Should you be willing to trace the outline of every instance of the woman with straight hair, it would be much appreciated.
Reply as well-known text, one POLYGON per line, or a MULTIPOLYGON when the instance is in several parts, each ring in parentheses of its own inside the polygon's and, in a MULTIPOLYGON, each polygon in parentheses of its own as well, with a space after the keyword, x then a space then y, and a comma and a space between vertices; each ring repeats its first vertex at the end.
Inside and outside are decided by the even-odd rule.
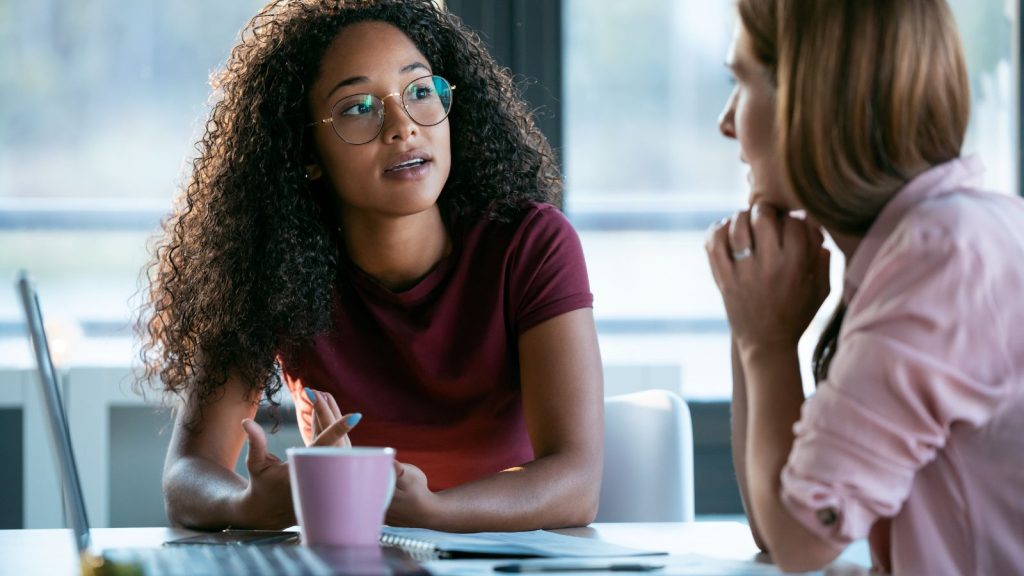
POLYGON ((752 208, 712 226, 707 243, 709 261, 729 318, 733 342, 733 454, 741 492, 756 542, 786 572, 818 569, 834 560, 851 541, 868 537, 875 567, 896 574, 1018 574, 1024 563, 1024 331, 1015 328, 1024 318, 1024 200, 980 190, 981 161, 960 156, 970 108, 967 75, 954 19, 944 0, 740 0, 737 33, 726 60, 737 82, 719 123, 723 135, 738 140, 750 173, 752 208), (842 298, 813 355, 816 394, 804 399, 796 343, 829 293, 829 252, 823 247, 823 228, 847 258, 842 298))

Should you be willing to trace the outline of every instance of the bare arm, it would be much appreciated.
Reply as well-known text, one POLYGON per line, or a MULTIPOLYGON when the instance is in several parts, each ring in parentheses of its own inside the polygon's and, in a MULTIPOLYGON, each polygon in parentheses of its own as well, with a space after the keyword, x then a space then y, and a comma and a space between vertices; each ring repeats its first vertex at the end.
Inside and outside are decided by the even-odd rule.
MULTIPOLYGON (((267 451, 266 438, 262 428, 252 420, 258 408, 258 401, 250 397, 247 387, 237 378, 229 378, 218 397, 203 408, 201 425, 192 431, 183 426, 191 417, 196 407, 186 406, 178 413, 166 459, 163 480, 166 510, 172 525, 201 529, 221 529, 226 527, 272 529, 288 527, 296 523, 291 497, 288 464, 267 451), (246 463, 249 480, 233 472, 245 440, 250 443, 246 463)), ((350 446, 347 434, 354 424, 342 415, 330 395, 319 394, 314 414, 314 446, 350 446)))
POLYGON ((203 408, 201 425, 192 432, 184 426, 197 408, 193 406, 185 406, 178 412, 164 468, 163 483, 167 515, 173 525, 202 529, 219 529, 227 527, 260 528, 281 528, 295 524, 290 497, 286 465, 266 452, 266 442, 262 430, 250 420, 257 414, 258 402, 250 397, 244 383, 234 378, 229 378, 218 397, 203 408), (250 437, 248 464, 250 476, 260 480, 253 483, 233 471, 248 433, 250 437))
POLYGON ((747 476, 748 413, 746 383, 742 364, 734 338, 731 342, 731 351, 733 383, 731 431, 731 441, 733 462, 742 503, 747 516, 753 538, 758 548, 765 552, 769 551, 757 526, 749 494, 747 476))
POLYGON ((735 380, 737 396, 734 400, 734 428, 745 423, 745 430, 734 430, 734 438, 746 438, 745 446, 734 446, 740 485, 756 539, 769 550, 773 561, 784 571, 804 571, 821 568, 838 556, 842 549, 813 533, 788 512, 781 499, 781 474, 794 443, 793 426, 798 420, 804 400, 797 351, 798 341, 829 292, 828 274, 829 254, 822 246, 822 234, 813 223, 792 219, 768 205, 757 204, 752 210, 738 213, 728 221, 712 226, 706 244, 712 271, 723 298, 732 331, 734 372, 743 380, 735 380), (738 252, 745 248, 752 250, 740 258, 738 252))
MULTIPOLYGON (((399 482, 396 499, 388 513, 388 523, 423 526, 448 531, 510 531, 587 525, 596 516, 602 470, 603 430, 603 383, 600 358, 591 309, 581 309, 558 316, 527 331, 519 340, 521 379, 524 413, 535 456, 534 461, 491 477, 433 494, 419 492, 402 502, 403 483, 411 482, 408 466, 399 482)), ((426 483, 424 478, 415 478, 416 483, 426 483)))
POLYGON ((743 364, 748 378, 750 443, 747 455, 747 463, 750 506, 756 513, 773 560, 785 572, 799 572, 819 569, 830 563, 842 552, 841 548, 824 540, 806 528, 790 514, 781 501, 781 472, 786 463, 794 441, 793 426, 799 419, 803 398, 797 353, 795 347, 791 350, 751 348, 743 352, 743 364))

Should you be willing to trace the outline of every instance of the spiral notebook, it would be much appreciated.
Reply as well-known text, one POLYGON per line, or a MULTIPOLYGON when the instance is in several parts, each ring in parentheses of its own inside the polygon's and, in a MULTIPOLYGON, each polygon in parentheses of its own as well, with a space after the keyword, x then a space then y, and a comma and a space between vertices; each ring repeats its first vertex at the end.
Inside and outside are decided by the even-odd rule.
POLYGON ((380 540, 382 545, 402 548, 418 560, 461 558, 590 558, 663 555, 667 552, 649 551, 625 547, 594 539, 570 536, 542 530, 519 532, 496 532, 463 534, 442 532, 426 529, 400 528, 384 526, 380 540))

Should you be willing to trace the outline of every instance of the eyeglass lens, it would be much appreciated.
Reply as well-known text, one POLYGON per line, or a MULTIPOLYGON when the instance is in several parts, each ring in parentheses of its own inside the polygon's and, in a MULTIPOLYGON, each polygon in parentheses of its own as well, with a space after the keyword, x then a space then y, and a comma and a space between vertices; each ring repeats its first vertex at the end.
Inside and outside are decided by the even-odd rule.
MULTIPOLYGON (((382 98, 369 94, 356 94, 339 101, 334 107, 332 114, 332 122, 337 135, 347 142, 353 144, 367 143, 377 137, 383 124, 385 106, 382 98)), ((419 125, 432 126, 440 123, 446 118, 451 108, 452 98, 452 90, 447 80, 439 76, 426 76, 417 79, 408 84, 401 94, 402 104, 409 117, 419 125)))

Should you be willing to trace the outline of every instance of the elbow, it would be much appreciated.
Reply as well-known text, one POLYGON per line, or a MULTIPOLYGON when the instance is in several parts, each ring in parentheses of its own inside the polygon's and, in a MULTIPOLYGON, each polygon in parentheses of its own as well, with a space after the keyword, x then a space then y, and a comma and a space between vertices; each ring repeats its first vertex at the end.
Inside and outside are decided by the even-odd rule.
POLYGON ((188 518, 181 500, 177 495, 179 491, 173 466, 169 466, 165 468, 162 479, 162 488, 165 513, 171 527, 180 528, 193 528, 188 518))
POLYGON ((603 455, 599 455, 595 458, 588 458, 586 466, 581 466, 579 488, 569 495, 569 501, 575 501, 576 515, 574 526, 586 526, 595 521, 599 509, 602 479, 603 475, 603 455))
POLYGON ((806 572, 817 572, 823 569, 828 563, 821 564, 813 562, 807 562, 803 560, 799 560, 795 562, 776 560, 772 558, 779 571, 788 574, 802 574, 806 572))
POLYGON ((824 569, 830 562, 816 562, 805 559, 785 560, 775 560, 773 556, 776 565, 781 572, 786 573, 799 573, 816 572, 824 569))
POLYGON ((174 491, 168 492, 165 488, 164 499, 164 508, 170 527, 204 531, 215 531, 228 528, 230 524, 223 521, 211 519, 205 519, 200 516, 200 509, 181 498, 174 497, 174 491))
POLYGON ((194 528, 189 521, 182 507, 167 488, 165 482, 164 493, 164 508, 166 516, 170 526, 176 528, 194 528))
POLYGON ((748 517, 751 535, 758 552, 756 556, 756 561, 760 563, 772 563, 774 561, 767 544, 761 535, 753 521, 753 519, 748 517))
POLYGON ((173 506, 170 500, 165 497, 164 505, 165 513, 170 527, 175 528, 192 528, 185 521, 179 513, 177 508, 173 506))
POLYGON ((599 506, 600 498, 601 475, 599 470, 595 473, 587 474, 583 480, 581 489, 573 491, 573 494, 568 497, 568 501, 574 503, 568 527, 580 527, 590 525, 596 518, 599 506))
POLYGON ((567 511, 561 521, 557 521, 553 523, 554 525, 545 529, 554 529, 584 527, 590 524, 595 520, 597 513, 597 503, 581 502, 577 502, 572 509, 567 511))
POLYGON ((543 521, 541 528, 548 530, 583 527, 592 523, 596 518, 598 506, 598 498, 586 496, 574 493, 566 498, 562 506, 547 508, 551 510, 559 510, 553 515, 549 515, 547 521, 543 521))
POLYGON ((594 522, 598 511, 600 496, 600 475, 585 474, 578 482, 568 482, 562 486, 561 494, 557 495, 552 503, 558 503, 549 510, 559 510, 557 516, 551 518, 546 524, 545 529, 573 528, 586 526, 594 522))
POLYGON ((165 514, 171 527, 199 530, 220 530, 228 525, 223 522, 211 522, 202 516, 204 507, 201 503, 197 502, 194 488, 188 481, 190 474, 186 466, 179 462, 165 467, 162 479, 162 488, 165 514))
POLYGON ((819 571, 831 564, 842 550, 827 546, 823 542, 812 545, 788 545, 774 546, 770 548, 769 555, 780 571, 787 573, 799 573, 819 571))
POLYGON ((769 550, 767 545, 763 538, 751 519, 750 524, 751 534, 756 546, 761 552, 761 553, 768 554, 769 550))
POLYGON ((580 527, 589 525, 596 519, 599 503, 599 496, 595 493, 590 497, 581 499, 575 511, 575 518, 572 519, 571 527, 580 527))
POLYGON ((180 528, 187 527, 184 522, 181 516, 180 508, 174 495, 176 486, 175 477, 175 467, 172 463, 166 462, 162 474, 161 484, 165 513, 169 522, 172 527, 180 528))

